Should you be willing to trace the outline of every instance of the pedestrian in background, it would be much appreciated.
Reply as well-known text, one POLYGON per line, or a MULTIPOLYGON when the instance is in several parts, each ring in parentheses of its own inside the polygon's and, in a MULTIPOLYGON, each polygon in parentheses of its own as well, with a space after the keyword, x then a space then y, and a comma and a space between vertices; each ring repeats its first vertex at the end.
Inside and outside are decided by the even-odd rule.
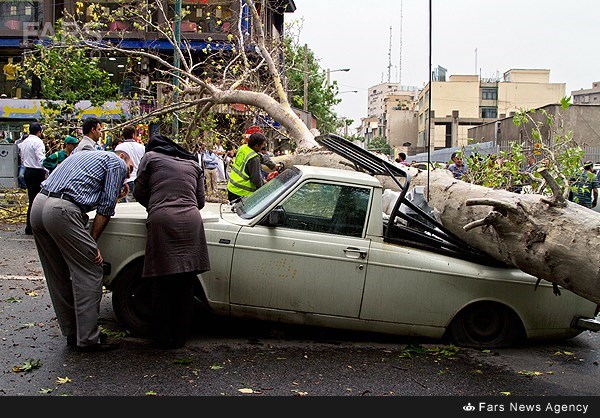
POLYGON ((207 195, 212 195, 217 192, 218 174, 219 161, 220 159, 218 155, 214 152, 212 147, 213 146, 209 145, 204 152, 202 157, 204 173, 206 181, 206 187, 207 195))
POLYGON ((599 183, 596 176, 593 172, 593 161, 586 161, 583 166, 583 170, 578 175, 571 179, 573 194, 573 201, 590 209, 596 207, 598 200, 598 193, 599 183))
POLYGON ((35 122, 30 125, 28 137, 22 142, 18 144, 19 154, 24 167, 24 179, 27 189, 29 205, 27 210, 26 221, 25 234, 32 235, 32 231, 30 219, 31 208, 35 198, 41 189, 41 184, 46 178, 48 171, 43 167, 42 163, 46 155, 46 148, 42 139, 44 136, 42 127, 39 123, 35 122))
MULTIPOLYGON (((22 161, 21 157, 20 152, 17 152, 18 156, 18 183, 20 188, 22 189, 26 189, 27 187, 25 183, 24 176, 25 168, 22 161)), ((18 151, 18 145, 24 141, 28 136, 28 125, 26 125, 26 132, 23 133, 20 138, 15 141, 16 146, 18 151)))
POLYGON ((138 142, 134 138, 136 129, 132 126, 127 126, 122 129, 122 142, 113 149, 116 151, 124 151, 130 156, 134 164, 133 170, 127 182, 129 188, 129 192, 125 198, 125 202, 134 202, 136 201, 133 193, 135 185, 135 181, 139 164, 145 152, 145 146, 138 142))
POLYGON ((63 161, 67 158, 78 145, 78 140, 74 137, 70 136, 66 136, 63 142, 63 149, 52 153, 43 160, 42 164, 48 171, 50 173, 63 161))
POLYGON ((407 157, 406 153, 402 152, 401 151, 398 155, 398 156, 395 161, 401 165, 410 166, 410 164, 406 161, 407 157))
POLYGON ((194 287, 200 273, 210 270, 209 256, 202 217, 200 211, 205 206, 205 191, 203 170, 198 162, 198 155, 189 152, 167 137, 158 135, 152 137, 146 147, 146 152, 140 161, 133 195, 146 209, 148 214, 146 223, 147 237, 143 271, 142 276, 151 280, 153 324, 153 343, 159 348, 170 349, 183 347, 188 337, 193 311, 194 287))
POLYGON ((76 153, 82 151, 92 151, 100 149, 98 142, 102 136, 102 130, 103 126, 101 121, 95 117, 89 117, 84 120, 82 126, 82 131, 83 137, 73 152, 76 153))
POLYGON ((463 175, 467 173, 468 170, 465 164, 461 153, 457 152, 453 152, 451 156, 452 163, 448 166, 448 170, 453 174, 454 178, 458 179, 462 179, 463 175))
POLYGON ((67 345, 82 351, 104 351, 114 349, 117 345, 108 343, 105 336, 101 335, 98 320, 102 295, 103 259, 97 242, 115 211, 117 199, 125 195, 128 187, 123 184, 133 168, 133 162, 125 152, 87 151, 73 154, 63 161, 42 184, 42 189, 33 202, 31 218, 35 242, 52 302, 62 334, 67 337, 67 345), (88 214, 93 209, 96 213, 90 230, 88 228, 88 214))

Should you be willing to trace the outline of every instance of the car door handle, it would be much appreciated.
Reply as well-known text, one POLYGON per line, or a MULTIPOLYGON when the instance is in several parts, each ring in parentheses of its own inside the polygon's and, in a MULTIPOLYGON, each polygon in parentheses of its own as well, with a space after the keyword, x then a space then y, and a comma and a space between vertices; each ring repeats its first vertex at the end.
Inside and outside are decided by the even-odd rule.
POLYGON ((349 247, 344 250, 345 255, 349 258, 361 259, 365 259, 367 256, 367 252, 366 250, 362 250, 358 248, 353 247, 349 247))

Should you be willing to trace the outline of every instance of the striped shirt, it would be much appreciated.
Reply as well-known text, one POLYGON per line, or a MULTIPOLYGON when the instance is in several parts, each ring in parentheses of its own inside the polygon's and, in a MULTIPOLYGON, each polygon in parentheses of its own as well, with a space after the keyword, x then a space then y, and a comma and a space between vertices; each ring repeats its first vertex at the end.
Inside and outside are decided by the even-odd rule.
POLYGON ((590 171, 584 170, 575 177, 571 179, 574 190, 574 196, 573 200, 574 202, 591 209, 592 208, 593 194, 593 190, 599 188, 600 186, 595 174, 590 171))
POLYGON ((90 151, 73 154, 59 165, 42 184, 42 187, 50 192, 65 193, 75 200, 86 212, 95 209, 98 214, 109 217, 114 215, 119 193, 128 175, 128 169, 124 161, 115 153, 103 151, 90 151))

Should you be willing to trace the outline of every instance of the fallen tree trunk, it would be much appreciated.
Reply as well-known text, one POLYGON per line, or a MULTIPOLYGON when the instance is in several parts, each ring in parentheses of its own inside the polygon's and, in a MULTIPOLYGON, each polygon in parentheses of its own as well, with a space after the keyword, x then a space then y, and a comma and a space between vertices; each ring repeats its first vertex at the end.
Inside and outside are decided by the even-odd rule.
MULTIPOLYGON (((600 251, 600 214, 575 203, 566 201, 557 192, 551 197, 535 194, 518 194, 503 190, 496 190, 456 180, 448 170, 438 170, 430 171, 428 203, 433 207, 443 226, 476 248, 509 265, 514 266, 536 277, 559 285, 587 299, 600 304, 600 251)), ((423 171, 412 179, 413 185, 427 185, 427 173, 423 171)))
MULTIPOLYGON (((439 222, 448 230, 472 246, 509 265, 520 269, 542 280, 547 280, 600 305, 600 246, 600 214, 575 203, 566 201, 557 187, 552 197, 535 194, 520 194, 475 185, 455 179, 448 170, 438 169, 427 172, 409 168, 412 177, 411 187, 422 185, 429 191, 428 202, 435 212, 439 222)), ((356 169, 351 162, 329 151, 315 151, 302 154, 294 154, 277 158, 288 166, 299 164, 348 169, 356 169)), ((398 186, 390 178, 378 177, 385 189, 398 190, 398 186)), ((552 179, 545 178, 551 185, 552 179)))

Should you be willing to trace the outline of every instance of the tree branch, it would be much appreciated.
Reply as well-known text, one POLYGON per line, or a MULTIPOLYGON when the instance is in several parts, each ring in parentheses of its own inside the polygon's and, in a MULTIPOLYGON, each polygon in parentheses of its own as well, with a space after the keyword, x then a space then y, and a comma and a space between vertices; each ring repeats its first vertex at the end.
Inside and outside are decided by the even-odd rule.
MULTIPOLYGON (((554 178, 550 174, 544 166, 536 171, 543 177, 547 184, 550 188, 553 194, 552 198, 542 197, 542 201, 553 207, 566 207, 567 205, 566 200, 560 187, 554 178)), ((568 187, 568 181, 567 184, 568 187)))
POLYGON ((463 226, 464 231, 468 232, 472 229, 479 227, 489 226, 494 224, 494 223, 499 217, 504 216, 500 212, 492 211, 485 218, 475 221, 463 226))
POLYGON ((509 203, 494 199, 480 198, 475 199, 470 199, 465 202, 465 206, 492 206, 496 209, 501 209, 508 213, 520 214, 517 206, 509 203))

